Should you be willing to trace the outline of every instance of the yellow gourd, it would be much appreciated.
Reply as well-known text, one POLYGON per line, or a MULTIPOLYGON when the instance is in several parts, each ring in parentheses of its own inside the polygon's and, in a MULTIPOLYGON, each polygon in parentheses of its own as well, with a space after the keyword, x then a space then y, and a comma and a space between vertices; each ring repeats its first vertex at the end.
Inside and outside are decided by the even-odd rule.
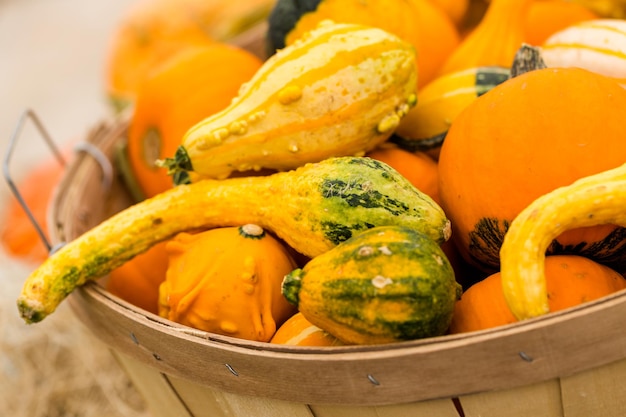
POLYGON ((296 251, 308 257, 313 257, 325 252, 356 234, 374 226, 400 224, 421 231, 440 244, 450 237, 450 224, 442 210, 431 198, 418 190, 405 178, 386 164, 366 157, 337 157, 306 165, 296 170, 265 176, 232 178, 224 180, 204 180, 191 184, 178 186, 134 205, 112 216, 55 252, 27 278, 18 300, 18 310, 27 323, 40 321, 55 310, 61 301, 77 287, 106 274, 159 242, 172 237, 181 232, 254 223, 275 234, 296 251))
POLYGON ((181 140, 181 145, 172 158, 167 158, 160 163, 173 175, 176 183, 183 183, 189 180, 189 172, 205 177, 222 179, 234 172, 263 169, 286 170, 333 156, 361 155, 389 138, 401 119, 415 103, 417 74, 415 66, 415 52, 412 45, 381 29, 353 24, 342 24, 325 21, 297 42, 282 49, 268 59, 249 81, 244 84, 230 106, 192 126, 181 140))
POLYGON ((606 224, 626 226, 626 215, 624 209, 626 202, 626 164, 622 166, 581 178, 569 185, 558 188, 541 196, 531 203, 514 218, 506 234, 500 251, 501 263, 501 275, 505 298, 515 317, 520 320, 535 317, 549 312, 549 308, 544 266, 547 248, 556 237, 569 229, 606 224))

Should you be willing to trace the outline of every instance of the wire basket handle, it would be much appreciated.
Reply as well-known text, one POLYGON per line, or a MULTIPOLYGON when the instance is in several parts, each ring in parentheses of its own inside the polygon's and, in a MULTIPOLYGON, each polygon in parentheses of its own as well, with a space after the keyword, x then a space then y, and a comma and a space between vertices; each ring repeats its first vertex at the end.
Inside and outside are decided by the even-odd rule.
POLYGON ((10 163, 18 140, 25 125, 28 120, 32 121, 40 135, 43 138, 55 157, 61 165, 66 166, 67 162, 38 117, 32 109, 28 109, 23 112, 13 133, 10 139, 8 148, 3 163, 3 173, 6 181, 15 197, 27 215, 33 226, 49 252, 53 249, 52 245, 46 235, 44 231, 28 206, 11 175, 10 170, 10 163))
MULTIPOLYGON (((8 147, 3 163, 3 171, 4 177, 13 194, 28 217, 40 238, 50 254, 65 244, 62 242, 54 247, 42 227, 34 216, 32 211, 28 206, 11 175, 10 170, 10 163, 19 138, 26 122, 29 120, 34 124, 39 134, 44 140, 52 153, 56 159, 63 167, 67 167, 68 163, 60 150, 44 126, 40 119, 32 109, 26 109, 21 116, 10 139, 8 147)), ((111 161, 105 156, 99 148, 88 142, 83 142, 77 144, 73 149, 84 152, 92 156, 100 166, 103 172, 103 186, 107 189, 111 187, 113 181, 114 171, 111 161)))

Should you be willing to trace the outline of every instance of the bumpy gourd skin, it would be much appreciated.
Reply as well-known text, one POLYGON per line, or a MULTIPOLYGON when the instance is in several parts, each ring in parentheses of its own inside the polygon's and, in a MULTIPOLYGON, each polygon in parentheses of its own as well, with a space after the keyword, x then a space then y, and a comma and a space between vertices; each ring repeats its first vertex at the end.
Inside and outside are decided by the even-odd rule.
POLYGON ((118 213, 63 247, 52 255, 28 277, 17 302, 20 313, 26 322, 38 322, 53 312, 61 301, 77 287, 92 279, 102 276, 158 242, 172 237, 179 232, 253 223, 273 232, 295 250, 309 257, 317 256, 362 231, 378 225, 401 224, 418 229, 440 243, 450 237, 450 224, 443 211, 430 197, 416 189, 411 183, 386 164, 366 157, 337 157, 306 165, 295 170, 278 173, 265 177, 243 177, 224 180, 203 180, 192 184, 179 186, 136 204, 118 213))
POLYGON ((519 320, 535 317, 549 312, 548 299, 545 276, 545 253, 552 241, 562 233, 570 229, 605 224, 611 224, 626 227, 626 165, 582 178, 567 186, 558 188, 536 199, 521 212, 511 224, 506 234, 500 251, 502 284, 506 301, 515 317, 519 320))
POLYGON ((257 225, 248 224, 238 227, 220 227, 197 233, 181 233, 167 243, 168 268, 165 281, 159 287, 159 315, 175 322, 206 331, 251 340, 268 342, 281 324, 296 312, 294 307, 281 296, 281 279, 296 267, 295 262, 284 245, 257 225))
POLYGON ((416 102, 417 75, 414 46, 381 29, 353 24, 342 24, 325 21, 301 40, 279 51, 265 62, 250 80, 242 86, 239 94, 228 107, 191 127, 181 139, 181 149, 172 157, 159 162, 160 166, 165 167, 178 184, 189 179, 180 173, 191 171, 201 177, 222 179, 230 176, 233 172, 266 169, 282 171, 334 156, 362 155, 389 138, 402 119, 416 102))

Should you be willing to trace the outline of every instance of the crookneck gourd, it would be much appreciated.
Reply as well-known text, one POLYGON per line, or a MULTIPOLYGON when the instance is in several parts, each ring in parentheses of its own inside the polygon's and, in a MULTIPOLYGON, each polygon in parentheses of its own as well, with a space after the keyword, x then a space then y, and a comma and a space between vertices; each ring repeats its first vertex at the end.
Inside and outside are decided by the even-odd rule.
POLYGON ((279 51, 265 62, 249 82, 245 83, 230 106, 191 127, 184 136, 175 155, 160 162, 174 177, 175 184, 189 181, 189 170, 202 177, 224 179, 233 172, 266 169, 285 170, 333 156, 361 155, 387 139, 416 100, 416 72, 414 47, 396 36, 377 28, 352 24, 342 24, 325 21, 299 41, 279 51))
POLYGON ((515 317, 520 320, 535 317, 549 312, 549 308, 545 274, 545 260, 546 252, 551 243, 557 236, 570 229, 606 224, 617 225, 626 227, 626 164, 616 168, 581 178, 569 185, 558 188, 537 198, 518 214, 512 222, 506 234, 500 251, 502 284, 506 301, 515 317))
POLYGON ((412 186, 410 182, 387 164, 365 157, 335 157, 316 163, 310 163, 295 170, 277 173, 267 176, 230 178, 223 180, 205 179, 192 184, 180 185, 127 208, 102 222, 53 254, 28 277, 18 300, 18 307, 23 318, 28 322, 40 321, 55 310, 59 303, 78 286, 103 275, 160 241, 173 237, 180 232, 253 223, 273 233, 298 252, 308 257, 317 256, 364 230, 381 225, 401 224, 421 231, 440 244, 450 237, 450 224, 441 208, 429 197, 412 186))

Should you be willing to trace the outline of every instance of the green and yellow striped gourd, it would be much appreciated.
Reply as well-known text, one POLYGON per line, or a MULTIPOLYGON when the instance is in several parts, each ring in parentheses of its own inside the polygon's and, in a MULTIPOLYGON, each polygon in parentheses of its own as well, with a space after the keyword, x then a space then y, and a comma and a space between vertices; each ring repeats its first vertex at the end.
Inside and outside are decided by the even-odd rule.
POLYGON ((189 172, 205 177, 222 179, 237 171, 259 170, 265 168, 279 171, 292 169, 308 162, 315 162, 333 156, 361 155, 388 139, 402 118, 415 103, 417 73, 415 65, 415 51, 412 45, 381 29, 353 24, 342 24, 325 21, 300 40, 282 49, 266 61, 249 82, 245 83, 230 106, 191 127, 185 135, 175 156, 159 162, 174 176, 176 184, 187 181, 189 172))
POLYGON ((509 68, 494 66, 482 66, 459 71, 441 76, 431 82, 418 92, 418 101, 415 107, 410 110, 406 117, 402 119, 391 140, 401 148, 411 151, 423 151, 437 157, 448 130, 452 122, 461 111, 477 98, 509 78, 510 73, 509 68))
POLYGON ((284 278, 282 286, 283 295, 298 308, 307 320, 347 344, 379 344, 435 336, 445 333, 451 321, 455 302, 460 295, 461 287, 456 281, 452 267, 439 245, 427 235, 409 227, 392 225, 372 228, 355 236, 323 254, 312 259, 301 269, 294 270, 284 278))

